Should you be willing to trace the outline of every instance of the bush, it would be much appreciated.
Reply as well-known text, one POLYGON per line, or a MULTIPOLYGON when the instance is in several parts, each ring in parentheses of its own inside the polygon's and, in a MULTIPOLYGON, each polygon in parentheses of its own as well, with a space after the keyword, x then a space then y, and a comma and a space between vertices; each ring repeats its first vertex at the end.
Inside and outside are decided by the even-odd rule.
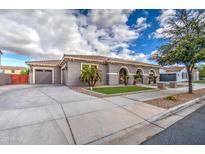
POLYGON ((24 75, 28 75, 29 73, 29 69, 25 69, 23 70, 22 70, 20 74, 24 75))
POLYGON ((127 75, 123 76, 124 84, 124 85, 128 85, 129 77, 130 76, 127 75))
POLYGON ((165 98, 167 99, 166 100, 172 101, 176 101, 177 100, 175 96, 169 96, 165 98))

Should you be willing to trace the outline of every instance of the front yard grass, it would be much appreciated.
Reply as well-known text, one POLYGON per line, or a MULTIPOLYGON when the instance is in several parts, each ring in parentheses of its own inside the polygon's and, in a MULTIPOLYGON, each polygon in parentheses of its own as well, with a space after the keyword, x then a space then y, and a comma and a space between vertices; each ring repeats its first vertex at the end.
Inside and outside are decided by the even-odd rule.
POLYGON ((205 80, 200 80, 196 81, 193 81, 193 83, 201 83, 205 84, 205 80))
POLYGON ((93 91, 100 93, 107 94, 115 94, 124 93, 131 92, 142 91, 154 89, 152 88, 138 86, 134 86, 134 85, 132 86, 126 86, 110 87, 105 87, 93 88, 93 91))

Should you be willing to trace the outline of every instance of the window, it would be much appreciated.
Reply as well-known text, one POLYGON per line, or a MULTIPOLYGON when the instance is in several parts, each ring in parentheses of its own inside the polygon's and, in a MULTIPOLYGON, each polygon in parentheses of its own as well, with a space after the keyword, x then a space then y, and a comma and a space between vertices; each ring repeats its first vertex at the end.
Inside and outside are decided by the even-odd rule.
POLYGON ((95 68, 98 69, 98 65, 96 64, 82 64, 81 69, 91 68, 95 68))
POLYGON ((83 64, 82 66, 82 70, 83 69, 89 68, 89 65, 85 64, 83 64))
POLYGON ((97 69, 97 65, 91 65, 91 68, 93 68, 97 69))
POLYGON ((183 72, 182 73, 182 79, 187 79, 187 73, 183 72))
POLYGON ((12 73, 15 73, 15 70, 11 70, 12 73))

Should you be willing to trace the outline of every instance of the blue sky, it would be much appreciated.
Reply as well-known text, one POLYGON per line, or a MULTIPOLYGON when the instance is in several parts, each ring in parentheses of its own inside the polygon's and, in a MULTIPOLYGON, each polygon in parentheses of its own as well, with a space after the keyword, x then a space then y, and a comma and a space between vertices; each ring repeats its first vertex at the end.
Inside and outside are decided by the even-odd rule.
POLYGON ((59 59, 64 53, 69 54, 93 54, 132 58, 141 61, 154 63, 148 60, 151 53, 159 48, 158 47, 164 42, 158 37, 154 36, 154 33, 163 26, 163 22, 167 15, 174 12, 173 10, 166 11, 158 10, 150 10, 112 11, 100 10, 102 11, 94 10, 68 10, 52 12, 52 10, 48 11, 43 11, 25 12, 25 10, 20 11, 12 10, 3 12, 0 16, 1 21, 4 21, 12 25, 3 27, 7 33, 0 38, 0 40, 6 40, 4 44, 0 44, 0 48, 4 53, 2 56, 2 65, 25 66, 24 62, 28 60, 49 59, 59 59), (27 22, 31 15, 34 19, 33 22, 27 22), (18 15, 22 17, 18 19, 18 15), (11 36, 6 34, 11 33, 11 36), (112 47, 119 45, 119 47, 112 47))

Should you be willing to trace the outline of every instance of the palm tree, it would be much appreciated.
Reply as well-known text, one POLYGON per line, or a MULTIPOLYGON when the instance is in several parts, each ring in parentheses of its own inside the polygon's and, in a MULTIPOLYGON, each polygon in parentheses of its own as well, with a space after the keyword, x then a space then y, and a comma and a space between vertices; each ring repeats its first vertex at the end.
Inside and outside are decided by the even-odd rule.
POLYGON ((148 78, 149 78, 149 83, 150 85, 152 81, 155 85, 156 84, 156 80, 158 77, 153 74, 150 74, 148 78))
POLYGON ((128 85, 129 76, 128 75, 124 75, 123 77, 123 81, 125 86, 128 85))
POLYGON ((133 77, 134 77, 133 84, 134 85, 136 85, 137 81, 137 80, 142 78, 142 75, 140 73, 136 73, 133 77))
POLYGON ((94 87, 97 82, 100 81, 101 83, 102 79, 102 75, 101 70, 99 70, 95 68, 91 67, 90 69, 89 67, 87 68, 82 69, 80 76, 80 80, 88 84, 90 88, 91 87, 94 87))

